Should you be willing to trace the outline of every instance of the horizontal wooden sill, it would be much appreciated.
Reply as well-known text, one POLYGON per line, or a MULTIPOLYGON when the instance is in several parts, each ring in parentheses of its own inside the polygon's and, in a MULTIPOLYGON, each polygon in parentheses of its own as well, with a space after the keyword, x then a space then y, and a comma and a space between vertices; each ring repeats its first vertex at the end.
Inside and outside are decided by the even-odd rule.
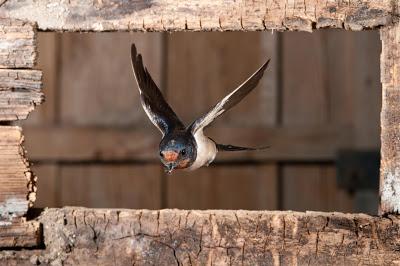
POLYGON ((391 265, 400 262, 400 240, 399 236, 400 224, 400 216, 377 217, 359 214, 308 212, 303 213, 297 212, 225 210, 140 210, 94 209, 67 207, 60 209, 46 209, 36 220, 43 224, 44 249, 12 251, 0 251, 0 260, 4 263, 37 263, 95 265, 212 265, 240 264, 249 265, 325 265, 330 264, 353 265, 363 264, 374 265, 391 265))

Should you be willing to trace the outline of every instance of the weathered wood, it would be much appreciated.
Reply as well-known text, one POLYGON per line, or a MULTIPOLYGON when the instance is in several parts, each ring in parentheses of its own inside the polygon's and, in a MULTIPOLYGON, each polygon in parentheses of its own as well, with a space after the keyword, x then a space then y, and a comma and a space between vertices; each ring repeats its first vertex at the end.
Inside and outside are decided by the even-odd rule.
POLYGON ((400 212, 400 130, 399 126, 400 122, 400 110, 399 106, 400 94, 400 23, 392 27, 388 27, 381 30, 382 49, 381 60, 382 103, 381 120, 381 166, 380 189, 381 202, 380 211, 383 213, 400 212))
POLYGON ((195 211, 173 210, 150 211, 146 210, 118 210, 73 208, 47 209, 38 219, 43 225, 45 250, 0 251, 1 264, 23 264, 82 265, 215 265, 357 265, 394 265, 400 260, 398 231, 400 227, 400 219, 397 215, 386 218, 357 214, 328 213, 308 212, 304 213, 290 212, 244 211, 195 211))
POLYGON ((28 115, 35 107, 43 102, 44 97, 41 91, 42 81, 41 82, 42 72, 37 70, 22 70, 0 69, 0 121, 9 121, 26 119, 28 115))
POLYGON ((37 56, 36 47, 36 31, 34 23, 27 23, 22 21, 3 18, 0 14, 0 68, 31 68, 35 66, 37 56))
POLYGON ((138 90, 133 75, 129 56, 131 43, 135 43, 143 57, 146 66, 159 85, 163 66, 162 57, 162 35, 154 33, 145 35, 116 33, 117 34, 92 34, 88 35, 76 34, 62 34, 61 39, 63 48, 61 52, 62 71, 59 76, 60 104, 60 121, 67 124, 112 126, 136 126, 141 127, 146 123, 149 127, 153 127, 152 123, 147 124, 148 119, 140 103, 138 90))
POLYGON ((390 0, 338 1, 322 0, 324 1, 313 0, 305 1, 301 0, 289 1, 266 1, 228 0, 199 1, 155 0, 150 2, 143 0, 115 2, 111 0, 95 1, 59 1, 46 0, 42 1, 24 0, 8 0, 3 3, 0 10, 0 16, 15 18, 38 23, 39 30, 52 31, 119 31, 123 30, 136 31, 167 31, 190 30, 204 31, 215 30, 263 30, 267 29, 278 30, 299 30, 310 31, 314 28, 344 28, 354 30, 359 30, 377 27, 390 24, 398 11, 394 8, 395 2, 390 0))
MULTIPOLYGON (((82 206, 86 207, 119 208, 134 208, 157 209, 161 209, 161 180, 162 168, 161 164, 129 164, 111 165, 93 164, 86 166, 77 165, 73 166, 61 166, 58 177, 59 183, 56 193, 58 193, 59 201, 61 206, 82 206)), ((39 186, 37 194, 41 193, 39 186)))
POLYGON ((212 165, 207 168, 201 168, 194 172, 184 171, 177 171, 170 175, 166 176, 167 190, 167 200, 166 204, 168 208, 191 209, 224 209, 273 210, 278 208, 277 173, 277 167, 273 164, 250 164, 234 165, 212 165))
POLYGON ((40 223, 36 221, 30 222, 21 221, 17 222, 8 222, 0 221, 0 249, 3 248, 37 247, 40 245, 41 237, 41 230, 40 223))
POLYGON ((22 148, 23 136, 20 127, 2 126, 0 129, 0 211, 0 220, 11 220, 16 217, 22 216, 27 212, 28 206, 32 204, 35 200, 36 194, 36 179, 30 171, 28 162, 25 159, 23 147, 22 148))
MULTIPOLYGON (((159 162, 158 153, 158 147, 161 137, 151 124, 150 130, 136 129, 120 129, 89 127, 24 127, 26 138, 25 146, 29 152, 29 158, 33 161, 97 161, 106 160, 115 161, 122 160, 155 161, 159 162)), ((350 128, 327 127, 320 127, 247 128, 234 127, 210 127, 207 131, 211 137, 217 141, 242 145, 256 146, 271 145, 270 149, 260 152, 219 153, 216 161, 242 161, 289 160, 318 161, 334 160, 337 150, 341 147, 351 147, 353 138, 350 128), (235 134, 231 134, 234 130, 235 134)))
POLYGON ((282 205, 284 210, 304 211, 309 210, 329 211, 352 212, 354 209, 354 197, 345 190, 337 187, 336 166, 331 166, 314 164, 302 165, 297 164, 292 165, 288 164, 283 169, 283 201, 282 205))
MULTIPOLYGON (((31 125, 44 125, 56 122, 58 118, 58 112, 60 108, 59 97, 60 99, 60 91, 59 76, 63 70, 60 54, 63 48, 61 41, 62 34, 57 34, 50 32, 39 32, 37 35, 37 48, 39 56, 37 63, 37 69, 40 69, 44 73, 42 79, 42 92, 45 96, 47 102, 29 115, 29 119, 22 122, 22 126, 31 125)), ((76 84, 75 82, 71 83, 69 89, 73 89, 76 84)), ((69 107, 73 108, 73 103, 69 103, 69 107)))

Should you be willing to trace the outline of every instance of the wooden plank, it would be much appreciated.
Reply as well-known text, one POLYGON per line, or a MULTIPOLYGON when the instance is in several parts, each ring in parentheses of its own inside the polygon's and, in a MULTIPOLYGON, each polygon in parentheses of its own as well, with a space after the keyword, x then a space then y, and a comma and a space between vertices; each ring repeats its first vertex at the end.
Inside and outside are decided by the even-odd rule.
MULTIPOLYGON (((28 158, 33 161, 70 161, 75 162, 82 161, 105 160, 116 161, 120 160, 153 161, 158 161, 158 145, 160 141, 160 135, 154 127, 148 130, 136 129, 126 129, 87 127, 25 127, 26 141, 25 145, 28 151, 28 158)), ((272 145, 269 149, 259 152, 222 153, 217 155, 217 161, 264 161, 268 160, 273 161, 281 160, 286 161, 333 161, 337 151, 341 147, 352 147, 352 133, 350 128, 328 127, 316 127, 248 128, 220 126, 212 128, 207 132, 215 140, 224 143, 230 143, 240 145, 257 146, 272 145)))
POLYGON ((42 77, 42 72, 37 70, 22 70, 0 69, 0 121, 9 121, 25 119, 31 111, 35 109, 36 105, 40 105, 45 98, 40 90, 42 85, 41 79, 42 77))
POLYGON ((0 68, 31 68, 35 66, 37 56, 36 47, 36 29, 34 23, 28 23, 21 21, 12 19, 2 18, 0 17, 0 68))
POLYGON ((20 248, 39 247, 41 240, 41 230, 40 223, 36 221, 26 222, 22 221, 20 222, 0 222, 0 249, 5 248, 20 248))
POLYGON ((367 31, 354 33, 341 31, 335 31, 331 32, 324 32, 322 35, 324 48, 326 52, 326 64, 328 74, 326 82, 329 91, 330 107, 330 115, 328 122, 340 126, 351 126, 354 130, 354 148, 361 149, 378 149, 380 145, 380 127, 379 123, 380 119, 381 93, 381 87, 379 73, 379 55, 381 51, 381 45, 377 31, 367 31))
POLYGON ((56 207, 61 207, 60 196, 62 190, 61 185, 60 172, 60 168, 58 164, 33 164, 31 167, 33 173, 38 177, 36 185, 37 189, 36 196, 37 197, 33 207, 37 208, 56 207))
POLYGON ((161 208, 161 165, 139 164, 141 165, 107 165, 94 164, 83 166, 62 166, 60 169, 60 184, 56 189, 60 199, 59 205, 64 206, 72 205, 77 206, 109 208, 134 208, 139 209, 143 208, 150 209, 157 209, 161 208))
POLYGON ((27 160, 25 159, 23 147, 22 149, 23 136, 20 128, 11 126, 2 126, 0 129, 0 184, 2 184, 0 187, 0 220, 12 220, 13 218, 23 216, 27 212, 28 208, 35 200, 36 184, 35 185, 36 179, 30 171, 27 160))
POLYGON ((130 60, 130 43, 136 43, 138 49, 142 54, 147 67, 158 84, 161 78, 161 70, 163 66, 162 57, 161 34, 148 34, 144 35, 134 34, 109 33, 100 35, 96 34, 85 35, 79 34, 65 34, 61 35, 62 51, 61 59, 62 65, 60 75, 60 109, 61 123, 72 125, 102 125, 125 126, 146 125, 153 128, 141 106, 138 92, 132 71, 130 60))
POLYGON ((400 27, 398 24, 394 26, 386 28, 381 30, 382 49, 381 60, 382 103, 381 120, 381 163, 380 186, 380 195, 381 199, 380 212, 383 213, 400 212, 400 133, 399 129, 400 117, 400 112, 398 104, 400 97, 400 78, 398 74, 400 69, 400 27))
POLYGON ((310 210, 329 211, 352 212, 354 208, 354 198, 346 191, 337 187, 336 179, 336 170, 334 166, 325 166, 315 165, 288 165, 284 167, 284 181, 283 185, 284 189, 283 205, 283 209, 287 210, 302 211, 310 210))
POLYGON ((37 64, 37 68, 41 70, 44 74, 42 79, 43 85, 42 91, 46 99, 46 103, 40 106, 31 114, 27 120, 22 123, 23 126, 30 125, 45 125, 53 123, 56 123, 59 118, 59 109, 60 105, 59 100, 60 89, 58 85, 61 62, 60 54, 62 47, 60 40, 61 34, 42 32, 37 33, 37 47, 39 55, 37 64))
POLYGON ((269 58, 273 59, 270 65, 258 87, 240 104, 218 119, 215 123, 245 127, 264 126, 273 125, 276 121, 277 67, 278 63, 277 46, 277 36, 258 32, 249 33, 235 32, 220 33, 214 32, 212 33, 178 33, 168 36, 167 98, 173 108, 181 119, 188 123, 202 115, 220 100, 232 91, 246 79, 263 63, 269 58))
POLYGON ((206 211, 164 210, 157 211, 141 210, 123 210, 71 208, 45 210, 38 219, 43 225, 45 250, 24 250, 12 252, 0 251, 0 259, 3 264, 20 264, 107 265, 228 265, 339 265, 394 265, 400 260, 398 233, 400 222, 399 216, 380 217, 361 214, 326 213, 312 212, 301 213, 295 212, 241 211, 216 210, 206 211))
MULTIPOLYGON (((283 104, 282 123, 289 128, 303 126, 312 128, 325 126, 331 124, 335 127, 332 121, 332 113, 337 114, 334 110, 349 107, 336 104, 347 100, 340 98, 332 104, 332 94, 342 90, 337 88, 338 83, 331 86, 331 69, 328 69, 328 49, 326 44, 330 42, 327 36, 320 32, 309 35, 303 33, 283 34, 283 104), (305 62, 309 65, 304 67, 305 62)), ((282 170, 283 208, 293 210, 334 210, 339 209, 352 212, 353 204, 351 197, 344 192, 337 190, 335 170, 331 165, 320 165, 316 164, 291 166, 284 164, 282 170)), ((338 149, 353 147, 353 143, 346 144, 337 146, 333 156, 333 161, 338 149)), ((337 47, 329 51, 338 57, 338 51, 337 47)), ((352 124, 344 124, 335 126, 351 128, 352 124)), ((353 133, 350 138, 355 138, 353 133)))
POLYGON ((253 165, 246 164, 242 165, 218 165, 207 168, 202 168, 194 172, 181 171, 177 171, 166 177, 168 198, 167 203, 167 208, 194 209, 274 209, 278 208, 277 197, 277 173, 275 165, 253 165))
POLYGON ((391 0, 376 0, 350 1, 346 2, 325 0, 321 1, 315 0, 304 1, 300 0, 283 2, 275 1, 242 1, 228 0, 198 1, 156 0, 149 2, 144 0, 130 1, 117 3, 111 0, 70 2, 45 0, 39 2, 31 0, 8 0, 1 5, 0 16, 20 19, 37 23, 40 30, 51 31, 157 31, 200 30, 204 31, 219 30, 263 30, 267 29, 278 30, 297 30, 310 31, 314 28, 329 27, 356 30, 368 29, 391 24, 392 17, 398 16, 397 9, 393 8, 391 0))

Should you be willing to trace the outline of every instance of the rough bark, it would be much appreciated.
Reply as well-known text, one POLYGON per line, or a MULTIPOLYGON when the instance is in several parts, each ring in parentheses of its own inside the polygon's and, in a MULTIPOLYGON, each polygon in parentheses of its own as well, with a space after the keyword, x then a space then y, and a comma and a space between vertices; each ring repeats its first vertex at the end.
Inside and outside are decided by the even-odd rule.
POLYGON ((26 119, 28 115, 35 107, 43 102, 44 98, 42 91, 41 93, 42 81, 42 72, 37 70, 22 70, 0 69, 0 121, 9 121, 26 119))
POLYGON ((39 247, 40 243, 41 236, 40 223, 36 221, 30 222, 26 222, 22 220, 18 222, 0 222, 0 249, 3 248, 36 247, 39 247))
POLYGON ((391 27, 387 27, 381 30, 382 49, 381 60, 382 103, 381 120, 381 165, 380 188, 381 202, 380 211, 383 213, 400 212, 400 121, 400 105, 399 107, 400 98, 400 24, 391 27))
POLYGON ((38 219, 43 225, 45 250, 0 252, 0 262, 12 264, 46 263, 55 265, 234 265, 390 265, 400 260, 399 248, 400 244, 399 236, 400 220, 398 216, 382 218, 359 214, 326 213, 308 212, 304 213, 256 211, 194 211, 172 210, 151 211, 147 210, 119 210, 72 208, 46 210, 38 219))
POLYGON ((28 209, 28 206, 32 204, 36 197, 36 179, 30 171, 28 163, 25 157, 24 150, 22 146, 23 136, 20 128, 12 126, 1 126, 0 129, 0 209, 0 222, 9 222, 18 217, 25 215, 28 209))
POLYGON ((5 1, 0 10, 0 16, 15 18, 38 23, 39 30, 52 31, 170 31, 190 30, 203 31, 216 30, 220 31, 229 30, 295 30, 310 31, 314 28, 344 28, 354 30, 368 29, 390 24, 393 18, 398 15, 395 1, 387 0, 343 1, 320 0, 270 1, 229 0, 195 1, 159 0, 147 1, 143 0, 125 1, 104 0, 100 1, 55 1, 47 0, 41 1, 25 0, 21 1, 13 0, 5 1))
POLYGON ((17 20, 15 20, 0 18, 0 68, 31 68, 35 66, 37 55, 35 43, 36 43, 36 33, 34 23, 28 23, 17 20))

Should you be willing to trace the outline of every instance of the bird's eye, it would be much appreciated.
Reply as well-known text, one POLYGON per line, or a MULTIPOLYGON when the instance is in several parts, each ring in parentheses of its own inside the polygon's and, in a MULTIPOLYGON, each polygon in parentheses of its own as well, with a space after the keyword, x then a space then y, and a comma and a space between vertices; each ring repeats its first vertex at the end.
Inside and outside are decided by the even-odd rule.
POLYGON ((163 154, 161 150, 159 154, 160 154, 160 157, 163 157, 163 154))
POLYGON ((186 155, 186 149, 184 149, 180 151, 180 154, 184 156, 186 155))

